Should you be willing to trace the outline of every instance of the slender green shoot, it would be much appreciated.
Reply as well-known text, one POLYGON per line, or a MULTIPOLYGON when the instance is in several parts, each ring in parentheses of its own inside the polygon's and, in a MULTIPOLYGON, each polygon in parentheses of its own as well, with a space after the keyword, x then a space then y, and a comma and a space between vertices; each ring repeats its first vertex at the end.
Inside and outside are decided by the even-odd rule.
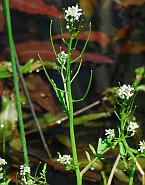
POLYGON ((13 76, 13 80, 14 86, 16 97, 16 102, 18 114, 18 120, 20 128, 21 141, 22 143, 24 159, 24 163, 25 165, 29 165, 28 153, 27 149, 25 133, 23 119, 21 105, 21 101, 19 89, 19 85, 18 81, 16 65, 15 57, 14 44, 12 32, 11 21, 10 13, 9 2, 8 0, 3 0, 4 11, 5 15, 7 28, 8 34, 9 43, 10 49, 11 60, 12 64, 13 76))

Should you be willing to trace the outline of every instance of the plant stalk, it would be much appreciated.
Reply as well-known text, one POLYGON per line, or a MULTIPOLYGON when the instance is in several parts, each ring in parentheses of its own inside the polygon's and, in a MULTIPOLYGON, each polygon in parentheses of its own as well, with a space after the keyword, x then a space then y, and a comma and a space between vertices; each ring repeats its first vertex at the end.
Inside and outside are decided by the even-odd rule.
POLYGON ((66 79, 66 86, 67 90, 66 94, 67 110, 69 120, 70 128, 70 136, 72 148, 72 152, 74 164, 76 167, 75 171, 76 173, 77 181, 77 185, 82 185, 82 176, 80 172, 78 161, 76 146, 75 136, 74 129, 74 123, 73 106, 72 94, 71 85, 71 58, 70 60, 71 52, 73 38, 73 34, 71 32, 70 34, 70 38, 68 48, 68 58, 67 62, 66 79))
POLYGON ((135 162, 133 162, 130 176, 129 177, 129 185, 133 185, 133 181, 135 172, 136 166, 135 162))
POLYGON ((20 96, 18 80, 17 73, 15 57, 14 44, 12 32, 11 22, 10 11, 9 4, 9 0, 3 0, 4 12, 6 20, 6 24, 8 33, 8 37, 10 49, 11 60, 13 73, 13 80, 15 92, 16 98, 16 102, 18 114, 18 120, 20 128, 21 141, 22 143, 24 159, 24 163, 25 165, 29 165, 28 154, 26 142, 26 140, 24 126, 22 114, 21 104, 21 100, 20 96))

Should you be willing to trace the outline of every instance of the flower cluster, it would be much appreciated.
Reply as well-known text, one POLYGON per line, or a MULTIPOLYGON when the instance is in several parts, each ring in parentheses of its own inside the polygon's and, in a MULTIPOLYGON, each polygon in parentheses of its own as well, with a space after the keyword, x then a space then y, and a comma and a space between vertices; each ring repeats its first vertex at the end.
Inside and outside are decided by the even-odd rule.
POLYGON ((30 185, 33 184, 31 180, 27 181, 26 176, 27 174, 31 175, 30 174, 31 171, 29 166, 25 165, 21 165, 20 168, 20 175, 23 177, 21 178, 22 184, 26 185, 30 185))
POLYGON ((4 158, 3 160, 0 156, 0 166, 3 166, 7 164, 7 163, 4 158))
POLYGON ((4 160, 6 159, 2 159, 0 156, 0 180, 3 179, 2 167, 6 165, 8 163, 4 160))
POLYGON ((135 134, 136 130, 136 128, 139 128, 139 125, 135 122, 130 121, 129 123, 128 121, 128 124, 127 131, 132 132, 131 136, 133 136, 135 134))
POLYGON ((61 51, 57 56, 57 61, 61 64, 65 64, 67 60, 68 54, 67 54, 63 51, 61 51))
POLYGON ((78 6, 78 3, 76 6, 68 7, 67 11, 66 9, 65 12, 65 17, 66 21, 68 21, 72 22, 76 20, 77 22, 82 14, 82 8, 81 10, 78 6))
POLYGON ((25 176, 26 174, 30 174, 31 171, 29 166, 25 165, 21 165, 20 168, 20 174, 21 176, 25 176))
POLYGON ((64 154, 66 155, 60 155, 62 154, 58 153, 59 156, 57 160, 59 162, 62 164, 66 165, 70 165, 72 160, 71 156, 69 155, 64 154))
POLYGON ((139 145, 141 147, 137 150, 140 151, 142 154, 145 150, 145 141, 143 140, 144 141, 140 141, 139 145))
POLYGON ((65 20, 67 21, 66 25, 66 29, 69 31, 76 31, 78 26, 78 21, 80 20, 80 16, 84 13, 82 13, 82 8, 81 10, 78 6, 78 3, 76 6, 68 7, 67 11, 66 9, 65 12, 65 20), (76 23, 76 26, 73 25, 76 23))
POLYGON ((110 136, 112 138, 116 137, 115 136, 115 132, 114 129, 106 129, 105 132, 106 132, 105 135, 110 136))
POLYGON ((135 91, 134 87, 133 87, 129 85, 124 84, 124 85, 116 89, 116 92, 117 96, 121 98, 122 99, 127 99, 127 100, 133 96, 135 91))

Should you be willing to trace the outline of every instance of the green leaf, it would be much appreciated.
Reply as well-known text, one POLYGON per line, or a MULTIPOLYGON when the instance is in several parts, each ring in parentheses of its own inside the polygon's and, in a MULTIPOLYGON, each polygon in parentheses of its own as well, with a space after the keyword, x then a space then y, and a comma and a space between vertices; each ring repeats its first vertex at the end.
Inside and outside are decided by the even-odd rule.
POLYGON ((90 144, 89 143, 89 147, 95 157, 97 155, 96 151, 92 145, 90 144))
POLYGON ((140 85, 136 87, 136 89, 141 91, 145 91, 145 85, 140 85))
POLYGON ((101 154, 107 149, 108 143, 107 145, 107 140, 104 140, 103 142, 102 138, 99 138, 97 152, 97 154, 101 154))
POLYGON ((89 153, 86 151, 85 152, 86 156, 89 162, 91 162, 91 158, 89 153))
POLYGON ((42 171, 44 175, 46 172, 47 164, 46 162, 43 167, 43 170, 42 171))
POLYGON ((130 149, 133 153, 138 154, 138 150, 131 148, 130 149))
POLYGON ((58 88, 57 87, 57 86, 54 81, 54 80, 51 79, 51 83, 53 87, 53 88, 55 91, 56 95, 61 103, 62 103, 62 106, 63 104, 65 108, 65 92, 62 90, 58 88))
POLYGON ((140 73, 138 74, 143 74, 145 72, 145 68, 143 66, 141 67, 140 67, 136 69, 135 68, 135 73, 137 74, 140 73))
POLYGON ((22 65, 22 73, 28 73, 33 70, 31 68, 32 63, 33 65, 34 59, 31 59, 27 61, 23 67, 22 65))
POLYGON ((120 152, 121 155, 124 156, 126 155, 126 151, 123 143, 121 142, 119 142, 120 152))
MULTIPOLYGON (((90 121, 95 120, 95 122, 97 118, 98 119, 110 117, 110 114, 105 112, 102 112, 98 113, 91 113, 86 115, 78 116, 80 117, 75 117, 74 120, 75 125, 85 124, 86 123, 90 121)), ((95 125, 99 125, 97 122, 95 125)), ((102 124, 101 125, 102 127, 102 124)))
POLYGON ((7 78, 12 76, 12 74, 8 69, 8 67, 4 66, 0 66, 0 79, 5 78, 7 78))
MULTIPOLYGON (((42 68, 42 64, 40 60, 33 61, 35 60, 33 59, 31 59, 27 61, 26 64, 21 67, 22 71, 23 74, 24 72, 24 74, 32 72, 36 70, 37 69, 42 68)), ((54 69, 55 71, 56 67, 56 64, 54 62, 50 61, 46 61, 42 63, 45 65, 43 66, 46 66, 50 69, 54 69)))
POLYGON ((57 96, 59 100, 62 104, 65 108, 66 107, 65 100, 65 92, 59 89, 58 88, 56 92, 55 90, 57 96))

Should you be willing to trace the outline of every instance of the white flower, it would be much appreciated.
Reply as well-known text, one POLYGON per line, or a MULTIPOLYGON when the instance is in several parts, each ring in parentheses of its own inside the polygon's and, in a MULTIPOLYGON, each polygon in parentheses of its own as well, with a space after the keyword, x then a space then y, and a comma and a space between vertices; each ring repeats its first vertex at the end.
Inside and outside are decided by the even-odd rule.
POLYGON ((21 165, 20 168, 20 174, 21 176, 25 176, 28 172, 29 175, 31 171, 29 166, 25 165, 21 165))
POLYGON ((115 133, 114 129, 106 129, 105 132, 106 132, 105 135, 108 135, 112 137, 113 139, 115 137, 115 133))
POLYGON ((6 165, 7 163, 5 160, 5 159, 0 158, 0 166, 6 165))
POLYGON ((139 146, 140 144, 140 148, 137 150, 140 151, 142 154, 144 152, 145 148, 145 141, 143 140, 144 141, 140 141, 139 146))
POLYGON ((76 6, 68 7, 67 11, 66 9, 65 12, 65 17, 66 21, 74 22, 72 21, 76 20, 77 22, 82 14, 82 9, 79 9, 78 4, 76 6))
POLYGON ((21 184, 24 185, 36 185, 32 179, 31 179, 27 181, 26 177, 24 176, 21 180, 21 184))
POLYGON ((62 51, 57 55, 57 59, 59 63, 64 63, 62 64, 66 63, 68 55, 69 54, 67 54, 63 51, 62 51))
POLYGON ((125 85, 124 83, 124 85, 116 89, 118 90, 116 92, 118 96, 122 99, 127 99, 127 100, 133 96, 134 95, 134 91, 135 91, 134 87, 133 87, 129 85, 125 85))
POLYGON ((134 135, 136 131, 134 130, 137 128, 139 128, 139 125, 135 122, 130 121, 128 124, 128 126, 127 131, 128 131, 132 132, 131 136, 133 136, 134 135))
POLYGON ((62 155, 59 153, 58 152, 59 158, 56 160, 62 164, 66 165, 70 165, 72 160, 71 156, 69 155, 65 155, 67 154, 63 155, 62 155))

